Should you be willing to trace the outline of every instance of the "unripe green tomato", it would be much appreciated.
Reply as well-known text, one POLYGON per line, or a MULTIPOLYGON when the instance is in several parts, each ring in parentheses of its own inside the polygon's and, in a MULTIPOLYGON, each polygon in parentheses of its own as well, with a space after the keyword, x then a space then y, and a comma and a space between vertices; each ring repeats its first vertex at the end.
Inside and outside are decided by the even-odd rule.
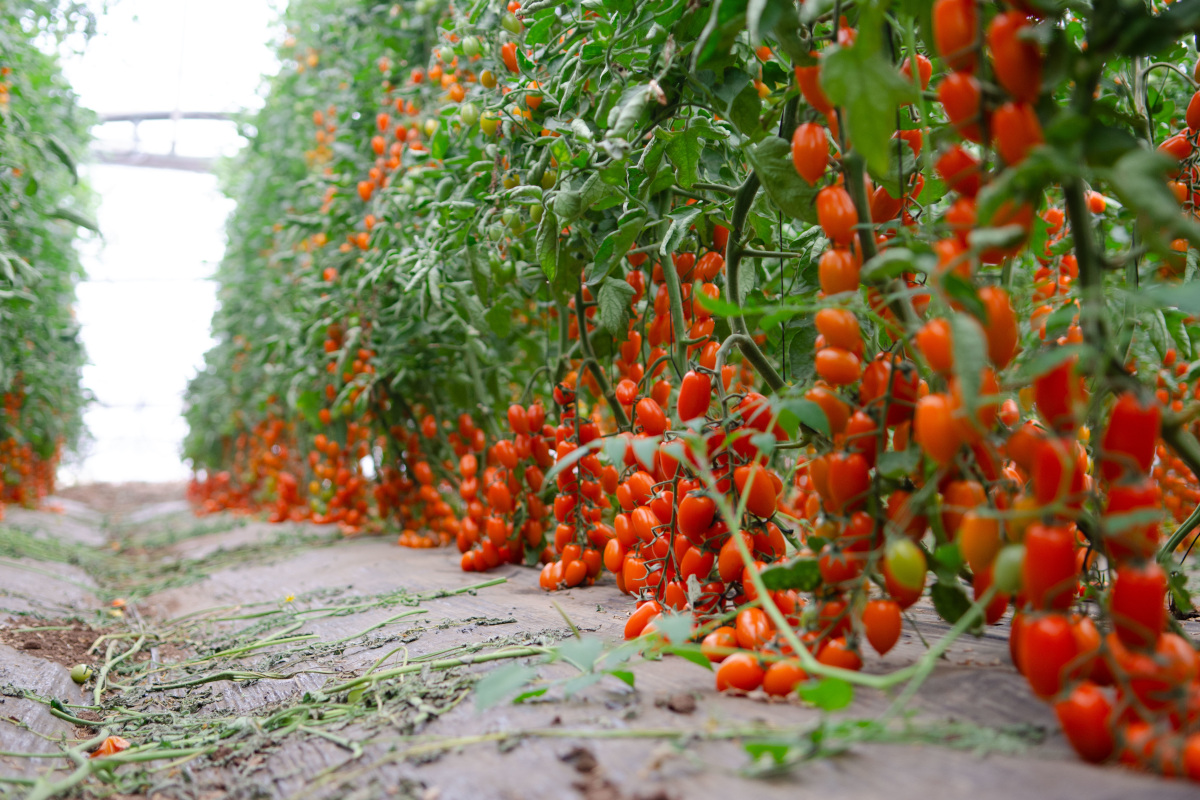
POLYGON ((70 678, 77 684, 83 684, 92 676, 93 671, 90 666, 82 664, 77 664, 70 669, 70 678))
POLYGON ((500 123, 500 118, 494 111, 487 111, 482 114, 479 121, 481 131, 486 135, 490 136, 495 134, 499 127, 500 123))
POLYGON ((908 589, 917 589, 924 586, 927 565, 924 553, 914 542, 907 538, 902 538, 894 541, 887 547, 885 558, 885 567, 893 579, 902 586, 908 589))
POLYGON ((468 58, 473 58, 481 54, 482 48, 479 38, 475 36, 467 36, 462 43, 462 51, 468 58))
POLYGON ((487 233, 488 239, 493 242, 497 242, 501 241, 504 235, 503 227, 497 223, 493 223, 488 226, 487 233))
POLYGON ((452 48, 448 47, 444 47, 439 49, 438 55, 443 63, 448 65, 452 63, 455 57, 455 54, 452 48))
POLYGON ((427 137, 432 137, 437 130, 438 126, 438 121, 432 117, 425 120, 424 126, 424 130, 427 137))
POLYGON ((511 229, 515 223, 519 220, 519 215, 515 210, 510 208, 502 212, 501 219, 505 226, 511 229))
POLYGON ((516 275, 515 269, 509 260, 498 260, 493 267, 493 280, 500 284, 509 284, 515 279, 516 275))
POLYGON ((535 205, 530 207, 530 218, 535 224, 540 223, 543 216, 543 207, 540 205, 535 205))
POLYGON ((557 176, 555 170, 546 170, 543 174, 540 183, 541 187, 548 190, 554 187, 556 183, 557 176))
POLYGON ((514 35, 520 34, 523 30, 524 26, 518 17, 513 12, 506 12, 503 16, 501 22, 503 28, 514 35))
POLYGON ((502 183, 505 189, 512 189, 520 185, 520 177, 514 172, 510 171, 505 174, 502 180, 502 183))
POLYGON ((459 109, 459 118, 462 124, 466 127, 472 127, 479 121, 479 111, 477 106, 473 103, 469 102, 464 102, 459 109))
POLYGON ((1024 544, 1012 544, 1005 547, 997 554, 993 568, 993 582, 999 591, 1008 594, 1014 594, 1020 589, 1022 581, 1022 569, 1026 550, 1024 544))

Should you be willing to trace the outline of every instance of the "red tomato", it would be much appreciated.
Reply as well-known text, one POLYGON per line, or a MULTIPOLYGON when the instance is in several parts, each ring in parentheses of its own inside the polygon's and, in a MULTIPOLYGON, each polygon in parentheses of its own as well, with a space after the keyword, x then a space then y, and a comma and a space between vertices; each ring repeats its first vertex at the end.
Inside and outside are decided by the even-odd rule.
POLYGON ((1161 430, 1161 409, 1152 399, 1143 404, 1133 392, 1125 392, 1116 399, 1101 442, 1100 465, 1103 476, 1110 481, 1118 479, 1125 471, 1136 469, 1144 473, 1149 471, 1153 461, 1155 446, 1161 430))
POLYGON ((777 493, 775 484, 767 470, 759 464, 735 468, 734 473, 734 482, 739 494, 746 497, 746 509, 756 516, 766 519, 774 515, 777 507, 777 493))
POLYGON ((1000 154, 1009 165, 1019 164, 1032 148, 1044 142, 1041 125, 1031 104, 1022 102, 1010 102, 1004 104, 994 112, 991 121, 991 128, 994 132, 996 147, 1000 154))
POLYGON ((1024 13, 1014 10, 998 14, 988 26, 986 38, 993 64, 995 78, 1015 99, 1028 103, 1034 102, 1040 93, 1042 74, 1042 60, 1037 45, 1027 37, 1033 26, 1024 13))
POLYGON ((933 24, 934 42, 936 50, 951 69, 973 69, 976 62, 975 42, 978 30, 978 20, 975 0, 937 0, 933 7, 933 24))
POLYGON ((1167 576, 1161 567, 1155 561, 1149 561, 1142 565, 1126 564, 1119 565, 1110 592, 1110 607, 1114 631, 1123 644, 1134 649, 1150 649, 1157 643, 1166 623, 1166 596, 1168 587, 1167 576))
POLYGON ((1027 620, 1022 633, 1023 664, 1026 677, 1034 693, 1045 700, 1059 694, 1067 678, 1066 669, 1078 653, 1077 644, 1069 622, 1062 614, 1050 614, 1039 618, 1027 620))
POLYGON ((766 612, 759 608, 748 608, 739 611, 736 617, 735 628, 738 645, 745 649, 756 649, 766 643, 774 634, 774 628, 766 612))
POLYGON ((704 416, 707 412, 712 398, 712 380, 708 374, 690 370, 684 376, 681 382, 677 403, 677 413, 681 421, 686 421, 704 416))
POLYGON ((845 246, 850 244, 856 233, 855 227, 859 221, 857 212, 848 191, 840 186, 828 186, 819 192, 816 199, 816 207, 819 225, 834 244, 845 246))
POLYGON ((1026 552, 1022 568, 1022 584, 1027 598, 1035 609, 1068 609, 1073 603, 1077 581, 1077 570, 1075 554, 1075 536, 1072 528, 1064 525, 1053 526, 1036 523, 1028 528, 1025 535, 1026 552))
POLYGON ((1114 752, 1115 746, 1112 723, 1112 705, 1107 695, 1097 686, 1090 682, 1084 682, 1073 689, 1067 697, 1055 704, 1055 712, 1065 735, 1071 745, 1083 760, 1093 763, 1100 763, 1108 760, 1114 752))
POLYGON ((947 148, 934 164, 936 170, 949 189, 956 191, 966 197, 974 198, 981 188, 980 167, 979 161, 960 145, 954 144, 947 148))
POLYGON ((761 687, 766 673, 753 655, 742 653, 738 653, 726 657, 722 662, 716 673, 716 687, 719 692, 732 689, 749 692, 761 687))
POLYGON ((794 165, 799 175, 811 185, 815 184, 825 173, 828 165, 829 145, 826 129, 817 123, 808 122, 797 126, 792 139, 792 156, 794 165))
POLYGON ((902 624, 901 607, 893 600, 870 600, 863 609, 862 618, 867 640, 880 655, 884 655, 893 648, 900 638, 902 624))
POLYGON ((974 142, 982 142, 982 128, 980 124, 981 104, 981 90, 979 82, 968 72, 953 72, 943 79, 938 88, 938 96, 947 117, 962 137, 974 142))

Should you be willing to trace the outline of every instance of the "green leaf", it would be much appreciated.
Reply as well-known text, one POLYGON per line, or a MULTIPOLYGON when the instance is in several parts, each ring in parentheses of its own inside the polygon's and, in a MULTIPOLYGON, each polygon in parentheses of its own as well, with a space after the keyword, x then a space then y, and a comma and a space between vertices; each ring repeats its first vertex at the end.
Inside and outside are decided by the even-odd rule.
POLYGON ((99 233, 99 227, 97 222, 91 218, 85 215, 70 209, 60 207, 46 215, 51 218, 61 219, 82 227, 94 232, 99 233))
POLYGON ((498 302, 490 306, 485 313, 486 320, 494 334, 501 338, 505 338, 511 333, 513 320, 511 308, 507 302, 498 302))
POLYGON ((1194 246, 1200 246, 1200 225, 1185 216, 1166 182, 1168 174, 1178 167, 1172 159, 1158 152, 1136 149, 1121 157, 1109 172, 1108 180, 1119 200, 1127 208, 1137 213, 1142 229, 1152 241, 1162 241, 1162 230, 1171 238, 1186 238, 1194 246))
POLYGON ((751 44, 755 45, 762 41, 764 32, 773 30, 782 15, 782 3, 777 0, 749 0, 746 9, 746 25, 751 44))
POLYGON ((306 390, 298 395, 295 402, 295 407, 305 418, 309 424, 315 428, 320 426, 319 411, 323 406, 322 397, 316 390, 306 390))
POLYGON ((957 313, 950 317, 953 356, 960 385, 960 394, 969 419, 975 421, 975 412, 980 402, 981 371, 987 364, 987 349, 984 331, 977 319, 962 313, 957 313))
POLYGON ((746 150, 746 156, 771 200, 788 216, 813 224, 817 223, 815 207, 816 187, 810 185, 799 176, 792 161, 790 144, 778 136, 768 136, 746 150))
MULTIPOLYGON (((609 670, 607 674, 622 681, 631 687, 635 687, 635 676, 633 672, 628 670, 609 670)), ((708 660, 705 656, 706 663, 708 660)), ((711 669, 711 663, 709 668, 711 669)))
POLYGON ((978 319, 986 319, 986 309, 981 300, 973 283, 956 272, 951 271, 941 275, 942 288, 950 300, 957 303, 978 319))
POLYGON ((700 131, 699 127, 690 127, 682 131, 667 131, 661 127, 655 129, 655 137, 665 140, 665 153, 675 167, 675 174, 678 184, 684 188, 691 188, 698 178, 698 168, 701 154, 700 131))
POLYGON ((930 595, 935 608, 940 617, 951 624, 956 623, 969 609, 972 604, 965 591, 956 581, 948 583, 939 579, 931 588, 930 595))
POLYGON ((564 190, 556 193, 553 203, 553 210, 563 224, 568 223, 579 217, 583 210, 583 201, 582 192, 578 190, 564 190))
POLYGON ((912 474, 920 463, 921 451, 916 447, 898 451, 886 451, 878 455, 876 467, 878 474, 884 477, 898 480, 912 474))
POLYGON ((627 136, 642 117, 651 100, 653 92, 649 84, 639 84, 626 88, 617 104, 610 112, 608 118, 608 138, 618 137, 623 138, 627 136))
POLYGON ((796 589, 803 592, 811 592, 821 585, 822 581, 818 563, 816 559, 810 558, 796 558, 790 561, 771 565, 761 571, 760 575, 766 588, 772 591, 788 589, 796 589))
POLYGON ((917 271, 916 258, 910 250, 900 247, 891 247, 881 251, 863 265, 861 273, 862 282, 875 282, 899 276, 903 273, 917 271))
POLYGON ((699 68, 723 55, 729 53, 738 36, 745 30, 745 12, 748 4, 746 0, 712 0, 708 21, 697 39, 693 53, 693 69, 699 68))
POLYGON ((933 558, 936 572, 946 580, 952 581, 964 564, 963 556, 958 545, 951 542, 937 546, 933 554, 933 558))
POLYGON ((836 711, 846 707, 853 701, 854 691, 852 685, 846 681, 836 678, 825 678, 818 681, 807 681, 798 687, 800 697, 807 702, 825 711, 836 711))
POLYGON ((728 117, 739 131, 754 140, 760 138, 764 132, 760 118, 762 102, 757 89, 754 85, 747 85, 734 99, 727 111, 728 117))
POLYGON ((57 137, 52 134, 48 134, 44 138, 45 143, 53 155, 61 161, 71 173, 73 183, 78 183, 78 171, 75 161, 68 152, 64 144, 57 137))
POLYGON ((789 762, 794 747, 790 744, 781 742, 763 741, 747 741, 742 747, 753 760, 761 760, 764 756, 769 757, 774 764, 781 765, 789 762))
POLYGON ((475 697, 476 707, 480 710, 485 710, 503 701, 528 684, 536 675, 536 670, 531 667, 515 663, 510 663, 493 670, 485 675, 475 686, 475 697))
POLYGON ((561 658, 570 663, 580 670, 586 672, 593 669, 597 660, 603 652, 604 646, 602 641, 595 637, 585 637, 565 640, 558 648, 558 653, 561 658))
POLYGON ((587 688, 601 681, 605 677, 605 673, 583 673, 570 679, 563 684, 563 691, 564 697, 570 697, 587 688))
POLYGON ((608 273, 616 262, 627 253, 641 231, 645 220, 644 214, 631 212, 622 218, 616 230, 611 232, 601 241, 594 258, 593 267, 589 276, 589 283, 608 273))
POLYGON ((629 320, 632 316, 631 302, 635 294, 633 287, 625 280, 613 277, 607 277, 600 288, 597 296, 598 310, 597 314, 599 327, 621 341, 626 337, 629 320))
MULTIPOLYGON (((702 650, 699 645, 691 644, 673 644, 673 645, 663 648, 663 652, 676 655, 698 666, 704 667, 710 671, 713 669, 712 663, 702 650)), ((671 641, 676 641, 673 636, 671 641)))
POLYGON ((685 643, 691 638, 694 620, 690 613, 684 614, 667 612, 660 615, 655 624, 658 631, 667 641, 674 643, 685 643))
POLYGON ((852 47, 836 47, 821 60, 821 85, 831 102, 845 108, 846 132, 855 149, 863 155, 869 168, 877 174, 887 174, 889 170, 889 154, 891 138, 895 128, 895 112, 902 104, 916 100, 914 86, 904 79, 882 51, 882 11, 876 3, 863 8, 858 25, 858 35, 852 47))
POLYGON ((822 407, 814 402, 803 398, 789 397, 782 400, 779 405, 778 422, 791 437, 795 438, 797 431, 802 428, 828 438, 830 434, 830 427, 828 419, 822 407))
POLYGON ((546 209, 538 227, 535 240, 535 247, 541 268, 547 279, 553 282, 558 273, 559 265, 559 249, 558 234, 560 227, 555 213, 550 209, 546 209))
POLYGON ((660 245, 659 252, 661 256, 668 256, 674 252, 686 236, 697 217, 702 213, 702 209, 697 206, 687 206, 671 213, 671 221, 666 234, 660 245))
POLYGON ((1156 310, 1166 307, 1176 308, 1190 315, 1200 315, 1200 282, 1193 282, 1185 284, 1160 284, 1130 295, 1138 303, 1156 310))
POLYGON ((1051 341, 1055 340, 1067 331, 1079 310, 1075 304, 1071 303, 1059 307, 1045 318, 1044 333, 1044 339, 1051 341))
POLYGON ((788 345, 788 356, 791 379, 798 385, 805 386, 811 383, 816 375, 814 359, 815 342, 819 335, 811 318, 804 320, 802 325, 794 326, 796 333, 792 335, 788 345))

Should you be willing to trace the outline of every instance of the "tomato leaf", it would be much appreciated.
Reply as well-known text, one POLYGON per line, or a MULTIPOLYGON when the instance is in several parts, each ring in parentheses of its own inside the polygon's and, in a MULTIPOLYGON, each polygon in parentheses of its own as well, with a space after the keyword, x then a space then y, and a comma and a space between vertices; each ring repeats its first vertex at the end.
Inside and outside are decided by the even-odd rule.
POLYGON ((788 589, 794 589, 805 592, 812 591, 821 585, 822 580, 817 560, 812 558, 796 558, 788 562, 774 564, 760 571, 760 575, 767 589, 773 591, 788 589))
MULTIPOLYGON (((693 644, 674 644, 663 649, 663 652, 672 654, 684 659, 692 663, 712 671, 713 669, 712 663, 708 658, 701 650, 699 645, 693 644)), ((690 622, 689 624, 689 630, 683 634, 686 637, 690 631, 690 622)))
MULTIPOLYGON (((791 327, 797 331, 792 335, 788 345, 789 367, 792 380, 798 385, 805 386, 811 383, 816 375, 815 364, 812 356, 815 349, 815 342, 819 335, 811 318, 807 318, 800 323, 791 327)), ((828 428, 827 420, 824 428, 828 428)))
POLYGON ((846 707, 853 701, 854 693, 853 685, 839 678, 825 678, 818 681, 808 681, 799 685, 798 691, 801 698, 807 702, 825 711, 836 711, 846 707))
POLYGON ((827 438, 830 436, 830 427, 828 419, 823 409, 815 402, 799 397, 786 397, 779 402, 778 421, 791 438, 795 438, 798 431, 801 427, 827 438))
POLYGON ((917 448, 911 447, 901 451, 886 451, 879 454, 876 466, 877 473, 884 477, 898 480, 912 474, 920 463, 921 451, 917 448))
POLYGON ((949 319, 952 335, 952 348, 963 406, 971 423, 974 424, 975 412, 980 400, 981 371, 987 364, 987 352, 984 332, 978 320, 964 313, 955 313, 949 319))
POLYGON ((973 283, 956 272, 948 272, 941 276, 942 288, 950 300, 958 303, 978 319, 986 319, 986 309, 981 300, 973 283))
POLYGON ((965 591, 956 581, 946 582, 940 579, 931 586, 930 595, 936 611, 942 619, 951 624, 956 623, 969 609, 972 604, 965 591))
MULTIPOLYGON (((636 681, 634 673, 628 670, 609 670, 607 674, 622 681, 631 687, 634 687, 636 681)), ((706 657, 704 661, 708 661, 706 657)))
POLYGON ((622 94, 618 103, 610 111, 608 117, 608 130, 607 137, 612 138, 623 138, 630 133, 643 115, 650 102, 652 91, 648 84, 639 84, 627 88, 622 94))
POLYGON ((813 224, 817 223, 815 205, 816 187, 810 185, 799 176, 792 160, 790 143, 777 136, 768 136, 746 150, 746 156, 771 200, 788 216, 813 224))
POLYGON ((851 47, 835 47, 821 60, 821 85, 832 103, 844 107, 848 137, 875 174, 886 175, 889 171, 889 152, 892 135, 895 129, 895 112, 902 103, 916 100, 914 86, 904 78, 882 52, 882 11, 877 4, 867 4, 859 19, 858 36, 851 47))
POLYGON ((625 340, 629 321, 632 316, 631 302, 635 293, 633 287, 625 280, 613 277, 609 277, 604 280, 597 295, 599 327, 620 340, 625 340))
POLYGON ((512 663, 501 666, 487 673, 475 686, 476 695, 475 699, 476 707, 480 710, 485 710, 503 701, 516 693, 536 676, 536 669, 525 665, 512 663))
POLYGON ((667 256, 675 252, 698 216, 702 213, 702 209, 696 206, 688 206, 680 210, 671 213, 671 222, 659 248, 660 255, 667 256))
POLYGON ((1137 213, 1140 226, 1150 241, 1160 243, 1160 249, 1165 247, 1163 231, 1171 238, 1185 238, 1194 246, 1200 246, 1200 225, 1181 213, 1181 207, 1166 184, 1167 176, 1176 166, 1172 159, 1158 152, 1136 149, 1122 156, 1108 173, 1108 180, 1121 203, 1137 213))
POLYGON ((558 234, 560 226, 553 210, 545 209, 536 234, 535 247, 541 268, 547 279, 553 282, 558 273, 559 265, 559 249, 558 234))

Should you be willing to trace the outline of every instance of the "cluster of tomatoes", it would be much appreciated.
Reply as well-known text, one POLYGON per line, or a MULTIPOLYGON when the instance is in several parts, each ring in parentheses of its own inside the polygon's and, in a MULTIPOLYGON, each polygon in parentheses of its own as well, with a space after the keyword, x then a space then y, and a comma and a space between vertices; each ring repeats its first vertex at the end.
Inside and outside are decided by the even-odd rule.
MULTIPOLYGON (((554 464, 553 444, 555 428, 545 423, 546 411, 539 401, 527 406, 512 403, 507 412, 507 422, 511 438, 500 438, 487 451, 486 462, 480 474, 478 457, 472 452, 461 453, 458 464, 460 477, 459 494, 466 508, 457 537, 457 546, 462 554, 461 565, 464 571, 485 571, 505 563, 523 563, 528 552, 547 562, 552 557, 544 542, 549 510, 543 498, 544 471, 554 464)), ((470 418, 464 415, 461 422, 470 422, 470 418)))
MULTIPOLYGON (((62 451, 60 442, 48 458, 38 455, 31 443, 10 435, 0 440, 0 520, 3 516, 5 503, 28 507, 38 506, 54 489, 57 470, 62 451)), ((26 397, 18 377, 16 389, 5 393, 2 398, 3 410, 3 419, 10 421, 20 420, 26 397)))

